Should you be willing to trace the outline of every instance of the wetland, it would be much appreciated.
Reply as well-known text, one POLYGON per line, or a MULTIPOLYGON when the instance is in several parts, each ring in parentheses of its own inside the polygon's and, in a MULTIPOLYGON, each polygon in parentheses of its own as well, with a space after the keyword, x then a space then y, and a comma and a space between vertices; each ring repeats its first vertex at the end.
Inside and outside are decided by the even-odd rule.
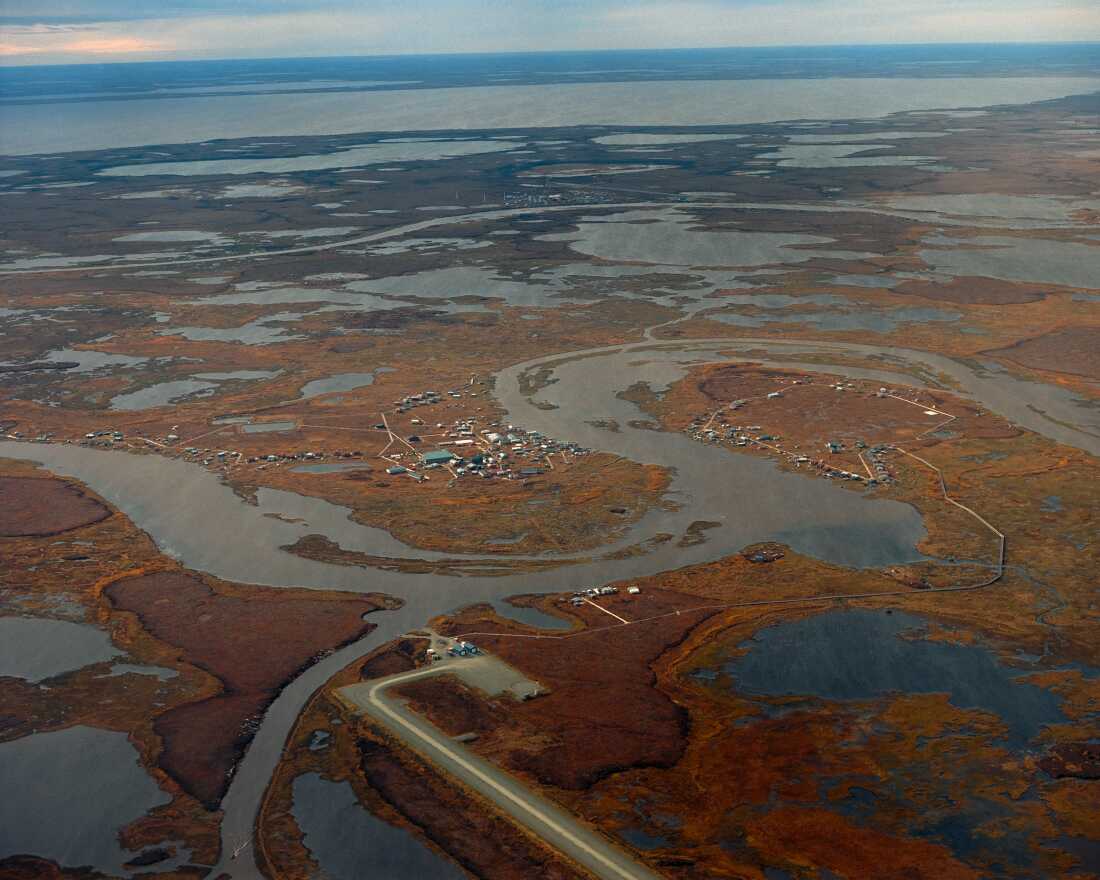
POLYGON ((84 864, 109 876, 229 877, 402 875, 571 876, 572 867, 487 802, 461 816, 465 788, 337 699, 337 685, 427 666, 422 628, 471 640, 547 688, 524 702, 438 678, 402 691, 412 710, 524 786, 600 831, 638 863, 665 876, 827 876, 1088 876, 1098 797, 1086 760, 1096 736, 1096 641, 1089 594, 1100 427, 1096 398, 1095 172, 1084 137, 1098 110, 1096 64, 1066 61, 1065 76, 1037 75, 1045 56, 979 61, 972 77, 941 65, 927 78, 885 60, 826 50, 795 79, 744 75, 726 62, 649 53, 649 73, 548 72, 524 56, 518 81, 494 82, 501 60, 455 61, 450 80, 419 74, 417 60, 372 62, 348 79, 338 58, 285 82, 175 82, 174 88, 1 100, 0 189, 11 212, 0 243, 0 690, 0 776, 12 797, 0 829, 0 871, 31 855, 76 878, 84 864), (852 470, 881 443, 891 480, 834 479, 792 462, 826 456, 852 470), (742 446, 700 428, 720 422, 754 438, 742 446), (618 591, 574 602, 573 593, 608 585, 618 591))

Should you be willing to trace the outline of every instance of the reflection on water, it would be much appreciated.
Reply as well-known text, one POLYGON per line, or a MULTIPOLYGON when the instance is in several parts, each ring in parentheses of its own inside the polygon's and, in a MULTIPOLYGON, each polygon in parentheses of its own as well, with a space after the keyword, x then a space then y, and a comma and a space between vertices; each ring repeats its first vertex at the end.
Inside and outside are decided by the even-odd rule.
POLYGON ((683 134, 669 133, 624 133, 593 138, 594 143, 610 146, 636 146, 692 143, 743 139, 747 135, 741 134, 717 133, 683 134))
POLYGON ((548 614, 537 608, 518 605, 506 600, 494 600, 491 604, 498 615, 531 626, 547 630, 556 630, 569 629, 571 625, 568 620, 548 614))
POLYGON ((919 257, 935 271, 964 276, 979 276, 1011 281, 1057 284, 1074 287, 1095 288, 1100 282, 1100 246, 1048 239, 1013 237, 982 236, 968 239, 929 238, 925 241, 938 247, 920 250, 919 257))
POLYGON ((305 187, 285 181, 273 181, 265 183, 233 184, 224 188, 220 194, 223 198, 231 199, 240 198, 268 198, 292 195, 304 191, 305 187))
POLYGON ((1009 742, 1018 747, 1036 737, 1046 725, 1064 720, 1059 696, 1022 680, 1020 672, 1002 665, 991 649, 927 639, 927 619, 913 615, 875 610, 853 609, 826 613, 766 628, 744 644, 747 653, 724 667, 740 693, 812 696, 830 700, 871 700, 888 694, 947 693, 955 707, 990 711, 1007 725, 1009 742))
POLYGON ((201 242, 212 245, 224 246, 232 243, 232 240, 217 233, 195 230, 157 230, 126 234, 112 239, 118 242, 132 243, 159 242, 201 242))
POLYGON ((927 212, 965 218, 993 218, 1003 220, 1024 220, 1051 221, 1055 223, 1067 223, 1073 220, 1074 213, 1087 210, 1092 211, 1100 210, 1100 200, 1044 195, 1006 195, 993 193, 908 195, 889 199, 888 204, 900 210, 907 211, 927 212))
POLYGON ((136 411, 169 404, 204 391, 212 390, 217 387, 216 383, 191 379, 182 379, 157 384, 113 397, 110 402, 110 409, 118 411, 136 411))
POLYGON ((112 665, 106 677, 117 677, 130 674, 151 676, 161 681, 167 681, 177 677, 179 673, 175 670, 163 667, 122 663, 117 663, 112 665))
MULTIPOLYGON (((113 101, 108 114, 100 100, 4 107, 6 124, 0 132, 0 154, 32 154, 261 136, 289 136, 413 130, 425 131, 606 125, 652 126, 729 125, 801 119, 873 118, 904 111, 1027 103, 1095 91, 1100 85, 1095 77, 942 77, 928 78, 859 78, 700 80, 491 86, 343 93, 264 94, 113 101)), ((206 167, 223 168, 218 162, 283 162, 287 160, 223 160, 209 162, 206 167)), ((234 173, 230 171, 198 171, 191 163, 170 163, 184 165, 183 173, 234 173)), ((325 167, 350 167, 363 162, 345 158, 325 167)), ((261 167, 265 173, 278 173, 288 166, 276 164, 261 167)), ((416 144, 396 145, 394 161, 408 156, 399 149, 416 144)))
POLYGON ((298 426, 295 421, 272 421, 253 424, 241 424, 241 430, 245 433, 260 433, 281 432, 293 430, 298 426))
POLYGON ((834 239, 813 235, 767 232, 745 232, 738 230, 704 230, 697 228, 698 220, 691 214, 677 209, 628 211, 610 215, 585 217, 578 222, 576 231, 543 235, 538 240, 568 242, 573 251, 613 261, 700 267, 737 267, 799 262, 831 254, 819 251, 793 249, 797 245, 820 245, 832 243, 834 239))
POLYGON ((46 618, 0 617, 0 676, 12 676, 34 683, 124 654, 113 645, 107 633, 93 626, 46 618))
MULTIPOLYGON (((490 268, 474 266, 453 266, 447 268, 426 270, 405 275, 352 282, 347 285, 347 289, 401 297, 415 296, 443 300, 453 297, 471 295, 502 298, 511 306, 536 306, 550 304, 545 286, 507 279, 490 268)), ((406 305, 398 302, 392 306, 406 305)), ((439 307, 433 301, 432 308, 439 307)))
POLYGON ((73 372, 90 372, 100 369, 115 367, 128 367, 137 366, 149 362, 148 358, 102 352, 90 350, 62 349, 49 352, 36 360, 52 363, 73 363, 77 365, 69 369, 73 372))
POLYGON ((273 370, 269 371, 261 370, 238 370, 234 371, 202 373, 196 374, 195 378, 205 380, 207 379, 217 381, 252 381, 273 378, 281 372, 280 370, 273 370))
POLYGON ((353 390, 373 384, 376 372, 389 371, 383 368, 377 371, 338 374, 308 382, 301 388, 299 399, 306 399, 334 392, 353 390))
POLYGON ((429 141, 390 143, 384 142, 352 147, 325 154, 270 158, 215 159, 116 166, 98 172, 104 177, 123 177, 175 175, 193 176, 201 175, 282 174, 296 172, 352 168, 401 160, 434 160, 508 150, 515 142, 501 141, 439 140, 429 141))
POLYGON ((117 840, 117 830, 154 807, 170 802, 170 796, 159 788, 139 765, 138 754, 124 733, 77 726, 58 731, 36 734, 0 745, 0 857, 29 852, 70 867, 87 865, 111 874, 123 874, 122 865, 134 855, 123 852, 117 840))
POLYGON ((289 332, 285 324, 299 321, 303 316, 299 313, 280 313, 264 317, 237 327, 202 327, 196 326, 176 327, 162 331, 160 335, 177 335, 192 341, 237 342, 249 345, 262 345, 295 340, 303 338, 289 332))
MULTIPOLYGON (((928 307, 906 307, 885 309, 862 306, 859 310, 842 309, 815 311, 785 311, 760 315, 749 315, 731 312, 719 312, 707 313, 705 317, 725 323, 747 327, 760 327, 772 323, 808 324, 824 331, 869 330, 879 333, 889 333, 906 323, 951 322, 961 319, 961 313, 928 307)), ((812 301, 813 297, 805 297, 806 301, 812 301)))
POLYGON ((896 154, 867 156, 859 154, 870 152, 881 153, 884 149, 894 149, 881 144, 857 144, 795 143, 778 147, 772 152, 760 154, 757 158, 778 160, 777 165, 786 168, 829 168, 891 166, 917 166, 928 165, 936 161, 935 157, 925 156, 900 155, 896 154))
POLYGON ((858 132, 823 134, 796 134, 788 136, 787 140, 793 144, 865 144, 861 149, 870 149, 874 146, 865 142, 870 141, 886 141, 931 138, 937 138, 946 136, 947 132, 895 131, 872 131, 870 132, 858 132))
POLYGON ((629 844, 637 849, 645 851, 663 848, 670 846, 670 841, 667 837, 651 834, 641 828, 633 827, 627 827, 618 830, 616 833, 629 844))
POLYGON ((303 834, 303 842, 316 862, 323 866, 325 876, 331 880, 361 880, 368 876, 373 880, 409 880, 413 878, 431 878, 435 880, 465 880, 466 874, 458 867, 426 847, 409 831, 389 825, 377 818, 360 806, 350 785, 345 782, 330 782, 314 772, 295 778, 293 785, 293 816, 303 834))
POLYGON ((341 463, 318 463, 302 465, 292 468, 290 472, 297 473, 307 473, 322 474, 369 469, 371 466, 365 462, 343 462, 341 463))
POLYGON ((342 305, 347 309, 377 311, 405 307, 408 303, 383 299, 379 297, 360 293, 318 288, 292 286, 271 288, 255 288, 245 289, 240 285, 236 292, 207 297, 194 301, 197 306, 225 306, 243 304, 266 305, 291 305, 300 306, 311 303, 330 303, 342 305))

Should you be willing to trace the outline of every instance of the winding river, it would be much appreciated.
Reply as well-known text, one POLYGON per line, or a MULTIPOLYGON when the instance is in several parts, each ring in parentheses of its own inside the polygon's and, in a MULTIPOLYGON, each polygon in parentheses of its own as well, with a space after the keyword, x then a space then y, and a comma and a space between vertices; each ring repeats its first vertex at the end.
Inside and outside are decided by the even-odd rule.
MULTIPOLYGON (((1100 432, 1095 411, 1081 406, 1065 391, 998 373, 986 374, 944 356, 858 344, 742 338, 661 341, 649 332, 643 342, 543 357, 504 369, 496 378, 496 394, 511 423, 673 471, 670 495, 677 509, 652 511, 632 528, 625 543, 637 544, 660 533, 679 537, 696 521, 716 522, 703 543, 680 547, 674 538, 622 559, 594 553, 558 569, 531 573, 465 576, 389 572, 310 561, 279 549, 306 534, 323 534, 343 547, 380 556, 429 556, 401 544, 386 532, 352 523, 345 508, 284 492, 262 491, 255 506, 244 503, 212 473, 184 461, 63 445, 0 442, 0 456, 39 461, 50 470, 81 479, 147 531, 162 550, 190 567, 227 579, 280 587, 299 586, 388 593, 405 601, 402 609, 373 615, 377 630, 305 671, 274 701, 235 775, 224 804, 222 871, 235 878, 261 877, 247 849, 236 861, 228 857, 233 848, 251 837, 257 810, 288 735, 308 697, 343 666, 431 617, 471 603, 487 601, 506 611, 501 600, 517 593, 552 592, 645 575, 721 558, 757 541, 776 540, 817 558, 847 566, 879 566, 921 558, 915 547, 925 534, 918 512, 904 504, 865 496, 825 481, 783 472, 769 461, 693 442, 688 437, 630 425, 642 415, 634 405, 615 396, 639 380, 658 388, 677 380, 692 364, 725 360, 728 353, 767 350, 780 360, 808 353, 873 356, 886 365, 915 365, 949 377, 965 395, 1018 424, 1057 441, 1100 455, 1100 432), (550 381, 528 398, 521 389, 521 378, 535 369, 548 369, 550 381), (621 429, 611 432, 592 423, 614 419, 621 429)), ((800 363, 799 369, 836 372, 913 385, 911 375, 800 363)))

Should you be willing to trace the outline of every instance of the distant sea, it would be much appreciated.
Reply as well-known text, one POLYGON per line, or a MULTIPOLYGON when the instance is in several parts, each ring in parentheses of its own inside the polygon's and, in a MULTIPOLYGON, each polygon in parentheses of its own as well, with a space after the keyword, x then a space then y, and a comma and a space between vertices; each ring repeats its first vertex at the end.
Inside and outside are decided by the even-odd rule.
POLYGON ((25 67, 0 67, 0 154, 25 155, 200 142, 217 139, 409 131, 456 131, 614 124, 646 126, 734 125, 804 119, 872 118, 905 111, 966 108, 1034 102, 1100 90, 1100 44, 1076 44, 814 47, 209 61, 25 67))

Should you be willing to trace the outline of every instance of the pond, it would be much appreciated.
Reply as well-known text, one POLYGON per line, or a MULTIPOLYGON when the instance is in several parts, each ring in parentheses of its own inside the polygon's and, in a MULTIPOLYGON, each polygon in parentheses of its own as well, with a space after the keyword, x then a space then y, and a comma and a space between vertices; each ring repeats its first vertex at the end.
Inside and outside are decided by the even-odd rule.
POLYGON ((293 815, 303 834, 303 842, 330 880, 405 880, 430 877, 434 880, 464 880, 467 876, 460 868, 425 846, 410 832, 385 823, 361 807, 349 783, 328 781, 314 772, 297 777, 293 784, 293 815))
POLYGON ((968 239, 926 238, 926 243, 937 246, 919 251, 920 258, 935 271, 960 276, 978 276, 1010 281, 1053 284, 1084 288, 1097 288, 1100 272, 1100 246, 1075 242, 1036 238, 980 236, 968 239))
POLYGON ((323 474, 362 470, 371 470, 371 466, 364 461, 354 462, 316 463, 297 466, 290 470, 294 473, 306 473, 323 474))
POLYGON ((567 242, 574 251, 605 260, 677 266, 706 267, 737 267, 802 262, 818 257, 836 256, 829 252, 807 249, 807 245, 826 245, 834 242, 833 238, 795 233, 742 231, 735 229, 699 229, 700 220, 690 213, 676 209, 627 211, 609 215, 592 215, 578 220, 576 231, 541 235, 538 240, 567 242))
POLYGON ((211 175, 285 174, 295 172, 352 168, 389 162, 396 159, 421 161, 442 159, 507 150, 515 145, 511 141, 474 141, 430 140, 414 143, 378 143, 355 146, 326 153, 285 157, 216 159, 138 164, 110 167, 98 173, 104 177, 118 177, 176 175, 186 176, 211 175))
POLYGON ((273 421, 253 424, 241 424, 241 430, 245 433, 267 433, 291 431, 297 429, 297 423, 293 421, 273 421))
POLYGON ((0 617, 0 676, 11 676, 31 682, 38 682, 71 671, 119 657, 126 653, 114 647, 107 633, 93 626, 55 619, 20 617, 0 617))
POLYGON ((392 372, 392 368, 379 368, 378 370, 367 372, 357 372, 338 374, 307 382, 301 389, 299 396, 301 400, 335 392, 353 390, 373 384, 378 372, 392 372))
POLYGON ((1006 723, 1008 743, 1018 748, 1036 737, 1046 725, 1064 721, 1059 697, 1022 679, 1021 671, 1002 665, 991 648, 928 639, 928 619, 910 614, 862 608, 829 612, 766 628, 743 645, 749 652, 723 667, 740 693, 777 696, 798 695, 838 701, 870 701, 890 694, 947 693, 953 706, 990 712, 1006 723))
POLYGON ((164 382, 115 396, 110 400, 110 409, 117 411, 138 411, 165 405, 176 402, 200 392, 211 390, 218 386, 213 382, 194 379, 182 379, 164 382))
POLYGON ((111 875, 128 874, 121 866, 135 855, 122 850, 117 838, 118 829, 171 799, 140 767, 137 752, 124 733, 77 726, 62 730, 37 734, 0 744, 0 858, 21 853, 32 853, 70 867, 89 866, 111 875))

